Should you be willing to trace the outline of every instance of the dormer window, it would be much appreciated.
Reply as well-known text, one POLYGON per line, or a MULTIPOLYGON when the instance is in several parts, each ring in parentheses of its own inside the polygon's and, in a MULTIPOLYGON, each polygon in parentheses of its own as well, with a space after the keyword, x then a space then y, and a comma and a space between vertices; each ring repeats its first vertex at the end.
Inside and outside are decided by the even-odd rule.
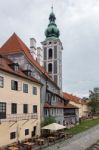
POLYGON ((25 75, 30 76, 32 75, 32 71, 30 70, 24 70, 23 73, 24 71, 25 75))
POLYGON ((15 71, 18 71, 19 69, 19 64, 17 63, 14 63, 10 64, 11 68, 15 71))

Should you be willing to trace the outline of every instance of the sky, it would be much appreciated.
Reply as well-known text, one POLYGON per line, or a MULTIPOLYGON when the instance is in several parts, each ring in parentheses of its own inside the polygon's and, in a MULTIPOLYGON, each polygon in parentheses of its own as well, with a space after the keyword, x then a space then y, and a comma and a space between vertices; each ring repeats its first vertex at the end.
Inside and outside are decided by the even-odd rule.
POLYGON ((29 48, 29 38, 34 37, 37 41, 37 46, 40 46, 41 41, 45 40, 44 32, 49 22, 48 19, 51 9, 51 7, 53 2, 54 12, 56 16, 56 23, 61 33, 60 38, 63 44, 63 49, 64 47, 63 54, 63 90, 82 97, 88 96, 90 90, 91 90, 95 87, 99 87, 99 0, 42 0, 8 0, 10 1, 4 0, 0 0, 0 48, 6 40, 15 32, 27 45, 29 48))

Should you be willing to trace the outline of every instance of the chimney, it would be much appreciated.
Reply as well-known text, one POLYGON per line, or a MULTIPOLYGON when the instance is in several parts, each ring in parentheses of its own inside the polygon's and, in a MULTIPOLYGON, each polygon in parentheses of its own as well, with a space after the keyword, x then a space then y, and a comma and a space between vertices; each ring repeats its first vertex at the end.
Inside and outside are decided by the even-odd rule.
POLYGON ((41 47, 37 47, 37 60, 42 67, 43 65, 43 49, 42 51, 41 47))
POLYGON ((36 48, 36 40, 34 38, 30 38, 30 52, 33 58, 36 60, 37 55, 36 48))

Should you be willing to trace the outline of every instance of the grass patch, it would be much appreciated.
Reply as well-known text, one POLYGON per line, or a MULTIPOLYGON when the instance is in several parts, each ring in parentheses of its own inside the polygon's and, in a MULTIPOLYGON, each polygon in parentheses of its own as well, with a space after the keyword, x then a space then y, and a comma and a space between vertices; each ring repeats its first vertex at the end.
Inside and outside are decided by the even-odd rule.
POLYGON ((73 134, 74 135, 87 130, 97 125, 98 123, 99 125, 99 117, 98 119, 86 120, 82 121, 79 125, 77 125, 74 127, 70 129, 66 129, 67 132, 68 130, 68 132, 73 134))

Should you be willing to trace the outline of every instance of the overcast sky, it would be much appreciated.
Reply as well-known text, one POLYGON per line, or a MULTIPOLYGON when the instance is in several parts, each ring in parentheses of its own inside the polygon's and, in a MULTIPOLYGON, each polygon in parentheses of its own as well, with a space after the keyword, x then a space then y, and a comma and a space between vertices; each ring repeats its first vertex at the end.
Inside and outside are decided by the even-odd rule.
MULTIPOLYGON (((70 93, 82 96, 87 96, 90 89, 92 89, 97 86, 99 86, 99 0, 53 0, 54 10, 57 19, 56 22, 60 30, 61 34, 60 38, 63 44, 64 49, 63 52, 63 87, 64 91, 70 92, 70 93)), ((0 0, 0 47, 9 37, 15 31, 25 43, 29 46, 29 38, 34 37, 37 41, 38 45, 45 39, 44 32, 47 27, 49 14, 51 11, 52 0, 0 0)))

